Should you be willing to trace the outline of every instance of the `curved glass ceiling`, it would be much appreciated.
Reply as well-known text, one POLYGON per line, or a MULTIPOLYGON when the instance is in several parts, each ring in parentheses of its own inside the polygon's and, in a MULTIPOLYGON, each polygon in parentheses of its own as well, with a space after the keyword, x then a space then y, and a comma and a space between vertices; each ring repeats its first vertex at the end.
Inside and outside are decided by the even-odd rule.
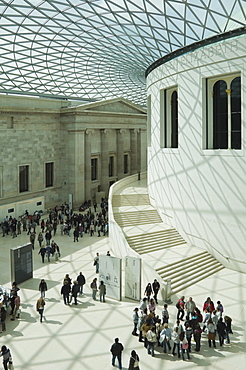
POLYGON ((99 100, 107 98, 123 97, 144 106, 146 99, 145 84, 145 71, 154 61, 179 48, 218 33, 245 26, 245 0, 103 0, 0 0, 0 37, 1 43, 0 68, 0 92, 16 93, 90 100, 99 100))

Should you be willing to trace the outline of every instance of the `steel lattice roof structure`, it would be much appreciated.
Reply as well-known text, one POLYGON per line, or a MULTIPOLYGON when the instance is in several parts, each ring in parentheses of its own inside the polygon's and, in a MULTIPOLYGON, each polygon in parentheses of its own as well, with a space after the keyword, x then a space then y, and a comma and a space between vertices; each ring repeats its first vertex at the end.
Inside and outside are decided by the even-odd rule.
POLYGON ((0 92, 18 94, 43 96, 91 101, 117 97, 123 97, 144 106, 146 99, 145 82, 145 72, 148 66, 158 59, 182 47, 218 34, 245 26, 246 14, 246 0, 79 0, 0 0, 0 37, 1 41, 0 70, 0 92))

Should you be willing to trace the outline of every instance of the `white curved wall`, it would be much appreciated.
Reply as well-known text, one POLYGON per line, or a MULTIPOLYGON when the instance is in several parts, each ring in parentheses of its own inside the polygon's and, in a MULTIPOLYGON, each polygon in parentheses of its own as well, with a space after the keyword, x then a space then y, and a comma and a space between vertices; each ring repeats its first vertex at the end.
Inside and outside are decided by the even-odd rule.
POLYGON ((148 191, 153 204, 157 209, 165 222, 175 227, 190 244, 204 247, 227 267, 246 272, 246 233, 245 229, 246 221, 246 200, 245 132, 246 92, 245 68, 246 62, 245 48, 246 42, 246 35, 207 46, 179 57, 164 64, 155 69, 148 75, 147 82, 148 96, 151 96, 151 118, 147 120, 151 125, 148 153, 148 191), (205 100, 205 79, 218 75, 228 74, 235 72, 241 72, 242 94, 242 131, 243 141, 241 150, 204 150, 205 100), (179 144, 178 149, 168 149, 160 147, 160 119, 161 113, 160 90, 178 85, 179 123, 179 144))

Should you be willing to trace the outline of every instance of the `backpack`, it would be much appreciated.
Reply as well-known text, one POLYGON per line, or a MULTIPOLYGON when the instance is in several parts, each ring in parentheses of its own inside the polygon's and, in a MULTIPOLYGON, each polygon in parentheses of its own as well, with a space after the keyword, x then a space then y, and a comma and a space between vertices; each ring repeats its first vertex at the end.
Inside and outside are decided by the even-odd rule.
POLYGON ((180 307, 180 303, 178 301, 176 304, 176 308, 179 309, 180 307))

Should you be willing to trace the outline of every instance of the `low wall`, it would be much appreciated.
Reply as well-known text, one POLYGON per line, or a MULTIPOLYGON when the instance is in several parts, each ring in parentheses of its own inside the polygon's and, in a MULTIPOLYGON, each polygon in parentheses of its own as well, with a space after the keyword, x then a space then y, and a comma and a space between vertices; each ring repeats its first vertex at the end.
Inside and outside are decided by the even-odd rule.
MULTIPOLYGON (((132 249, 130 247, 125 237, 125 235, 121 227, 117 223, 114 218, 112 203, 113 195, 121 188, 126 188, 129 184, 137 182, 139 178, 139 174, 136 174, 123 179, 113 184, 110 188, 108 203, 109 234, 109 240, 112 252, 115 256, 120 258, 123 260, 122 267, 123 274, 122 281, 124 286, 125 278, 124 274, 125 270, 125 257, 129 256, 142 259, 141 291, 143 296, 146 286, 149 282, 152 283, 154 279, 158 280, 160 284, 160 288, 159 299, 162 299, 163 301, 167 300, 167 288, 166 284, 160 277, 157 273, 147 262, 144 257, 140 255, 132 249)), ((140 179, 147 178, 147 172, 140 173, 140 179)))

